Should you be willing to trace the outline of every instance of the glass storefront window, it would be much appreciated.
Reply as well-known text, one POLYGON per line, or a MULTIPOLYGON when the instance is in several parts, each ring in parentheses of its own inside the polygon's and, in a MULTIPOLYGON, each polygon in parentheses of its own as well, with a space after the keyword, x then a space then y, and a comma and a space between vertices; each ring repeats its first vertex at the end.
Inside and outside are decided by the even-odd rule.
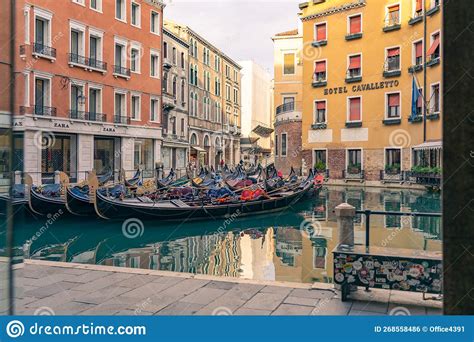
POLYGON ((94 168, 99 176, 109 171, 114 170, 115 150, 115 138, 94 138, 94 168))
POLYGON ((62 171, 72 178, 75 178, 76 168, 76 135, 62 135, 64 136, 56 135, 52 135, 46 132, 47 136, 43 136, 43 142, 47 142, 47 145, 42 148, 41 168, 43 183, 50 183, 54 182, 54 175, 55 171, 62 171))
POLYGON ((153 155, 154 157, 154 144, 153 139, 136 139, 134 145, 134 169, 140 168, 142 170, 153 170, 154 160, 153 155))

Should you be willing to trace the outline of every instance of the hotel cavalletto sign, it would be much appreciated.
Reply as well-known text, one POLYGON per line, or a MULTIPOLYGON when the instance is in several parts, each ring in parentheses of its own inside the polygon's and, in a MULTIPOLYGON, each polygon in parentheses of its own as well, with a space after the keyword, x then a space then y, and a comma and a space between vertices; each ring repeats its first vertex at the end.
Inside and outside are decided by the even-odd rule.
MULTIPOLYGON (((399 86, 399 80, 393 80, 391 81, 385 81, 375 82, 363 84, 354 85, 350 87, 353 93, 357 93, 362 92, 374 90, 394 88, 399 86)), ((349 92, 348 86, 342 86, 338 87, 324 88, 324 95, 344 94, 349 92)))

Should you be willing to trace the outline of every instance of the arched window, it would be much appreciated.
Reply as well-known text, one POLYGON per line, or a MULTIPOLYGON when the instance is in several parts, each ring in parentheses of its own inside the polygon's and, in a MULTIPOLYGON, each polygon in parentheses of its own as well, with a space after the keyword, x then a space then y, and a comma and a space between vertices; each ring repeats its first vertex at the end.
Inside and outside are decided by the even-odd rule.
POLYGON ((185 98, 186 100, 185 87, 185 80, 182 80, 181 83, 181 97, 182 103, 185 103, 186 102, 185 98))
POLYGON ((176 99, 177 93, 177 81, 176 76, 173 77, 172 88, 172 94, 176 99))
POLYGON ((166 93, 167 93, 168 87, 167 89, 168 85, 168 74, 166 71, 163 75, 163 92, 166 93))
POLYGON ((194 132, 191 136, 190 140, 190 144, 194 146, 198 145, 197 136, 194 132))
POLYGON ((220 148, 221 146, 220 139, 221 138, 217 137, 216 136, 215 143, 216 148, 220 148))
POLYGON ((210 144, 209 137, 207 134, 204 138, 204 147, 210 147, 210 144))

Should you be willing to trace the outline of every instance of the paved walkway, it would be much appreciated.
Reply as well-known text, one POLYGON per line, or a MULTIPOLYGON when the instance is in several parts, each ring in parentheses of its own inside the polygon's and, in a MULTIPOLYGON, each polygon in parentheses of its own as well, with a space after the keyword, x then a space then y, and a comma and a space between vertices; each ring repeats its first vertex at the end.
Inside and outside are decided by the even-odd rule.
POLYGON ((355 296, 358 300, 342 303, 330 284, 306 284, 275 282, 266 282, 175 273, 171 272, 121 268, 104 266, 59 263, 28 260, 14 271, 16 282, 16 290, 15 313, 19 315, 47 314, 64 315, 254 315, 380 315, 409 313, 413 315, 441 314, 440 303, 435 301, 421 301, 419 294, 412 294, 373 290, 369 293, 362 290, 356 292, 355 296))

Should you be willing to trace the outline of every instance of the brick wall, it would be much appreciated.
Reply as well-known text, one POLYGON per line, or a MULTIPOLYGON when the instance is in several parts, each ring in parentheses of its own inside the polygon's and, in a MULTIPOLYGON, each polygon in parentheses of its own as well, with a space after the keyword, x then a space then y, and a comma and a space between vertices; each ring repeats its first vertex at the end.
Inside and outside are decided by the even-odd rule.
POLYGON ((302 134, 301 121, 289 121, 291 122, 286 122, 275 125, 275 134, 278 135, 279 155, 275 155, 275 164, 276 168, 286 175, 290 172, 291 167, 298 171, 301 167, 301 161, 303 157, 302 144, 302 134), (286 157, 281 157, 281 134, 286 132, 287 136, 287 153, 286 157))
POLYGON ((345 168, 345 155, 346 151, 343 149, 329 149, 328 152, 328 168, 330 171, 330 178, 333 179, 342 179, 343 175, 343 171, 345 168))

